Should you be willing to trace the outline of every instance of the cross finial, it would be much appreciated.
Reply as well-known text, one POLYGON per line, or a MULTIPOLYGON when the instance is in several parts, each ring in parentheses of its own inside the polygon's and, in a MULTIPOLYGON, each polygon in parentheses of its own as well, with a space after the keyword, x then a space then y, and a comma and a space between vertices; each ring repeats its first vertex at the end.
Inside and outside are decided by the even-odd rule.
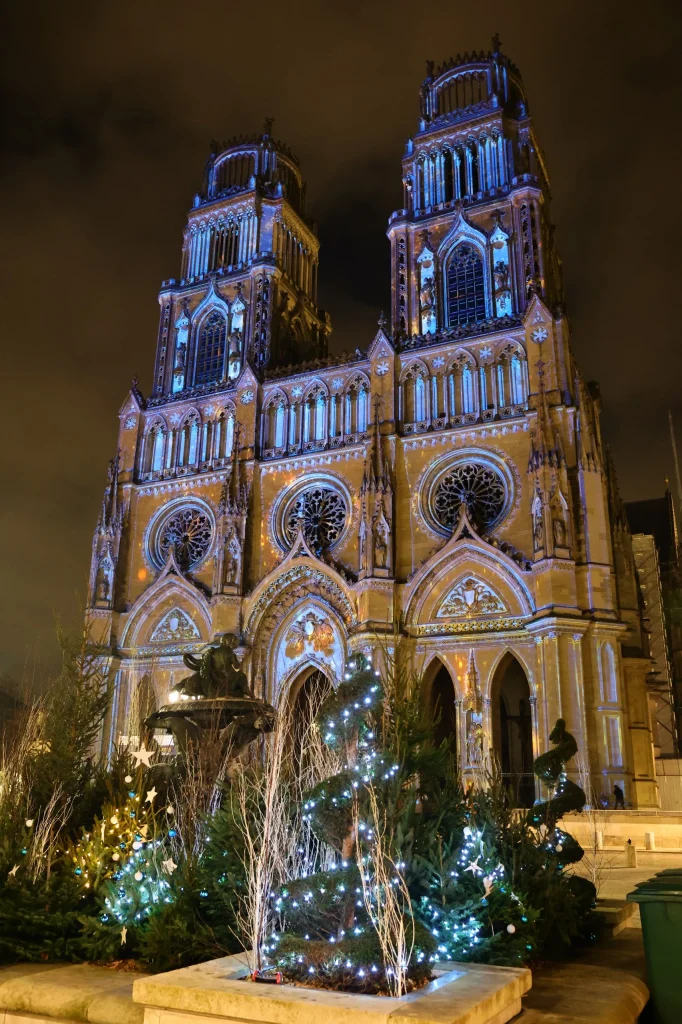
POLYGON ((497 31, 492 38, 492 50, 494 55, 500 54, 501 49, 501 41, 500 36, 497 31))
POLYGON ((273 117, 265 117, 263 124, 263 134, 266 136, 270 136, 272 132, 272 128, 275 120, 273 117))

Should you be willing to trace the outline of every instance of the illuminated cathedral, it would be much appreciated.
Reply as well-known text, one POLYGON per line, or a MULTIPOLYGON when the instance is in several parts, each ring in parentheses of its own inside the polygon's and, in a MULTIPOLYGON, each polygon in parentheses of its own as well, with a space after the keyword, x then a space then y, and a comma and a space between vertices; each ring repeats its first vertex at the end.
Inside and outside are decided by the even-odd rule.
POLYGON ((647 674, 650 662, 642 629, 631 541, 601 432, 599 390, 582 380, 573 356, 549 209, 549 179, 519 72, 494 39, 492 51, 429 64, 420 94, 420 119, 402 157, 403 207, 389 215, 391 310, 372 338, 357 339, 355 354, 329 354, 330 316, 317 306, 319 242, 305 209, 306 190, 298 160, 265 123, 263 133, 214 145, 184 229, 180 277, 163 282, 152 392, 145 398, 135 382, 121 409, 119 438, 93 543, 87 616, 94 635, 109 649, 113 700, 102 738, 105 752, 139 732, 140 715, 168 701, 169 690, 186 672, 181 659, 228 633, 239 637, 238 653, 255 695, 279 706, 318 684, 338 685, 354 652, 389 651, 422 679, 424 706, 467 777, 494 753, 524 802, 533 797, 532 758, 549 746, 549 733, 560 715, 575 736, 596 793, 610 796, 617 783, 630 807, 658 806, 647 674))

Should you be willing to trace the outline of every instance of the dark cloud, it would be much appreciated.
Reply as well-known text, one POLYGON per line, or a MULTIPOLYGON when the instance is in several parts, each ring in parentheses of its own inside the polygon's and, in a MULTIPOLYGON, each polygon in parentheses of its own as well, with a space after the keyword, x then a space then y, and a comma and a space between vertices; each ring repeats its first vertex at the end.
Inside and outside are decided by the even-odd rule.
POLYGON ((3 34, 1 158, 4 396, 0 668, 18 672, 27 652, 37 646, 51 658, 53 612, 74 626, 80 617, 74 592, 84 590, 91 535, 116 434, 117 413, 134 371, 149 385, 157 328, 156 292, 162 279, 178 274, 183 217, 201 177, 209 139, 257 129, 265 115, 276 116, 276 131, 301 157, 321 238, 321 300, 333 315, 335 347, 366 346, 390 291, 386 218, 401 201, 400 162, 405 138, 415 129, 418 90, 427 56, 439 60, 459 50, 487 48, 494 30, 523 72, 553 180, 553 213, 564 266, 576 355, 586 376, 601 380, 606 428, 627 499, 657 495, 671 470, 666 411, 671 406, 682 429, 680 318, 679 200, 680 4, 650 1, 645 7, 592 1, 417 5, 403 1, 234 5, 224 0, 136 4, 46 3, 11 6, 3 34))

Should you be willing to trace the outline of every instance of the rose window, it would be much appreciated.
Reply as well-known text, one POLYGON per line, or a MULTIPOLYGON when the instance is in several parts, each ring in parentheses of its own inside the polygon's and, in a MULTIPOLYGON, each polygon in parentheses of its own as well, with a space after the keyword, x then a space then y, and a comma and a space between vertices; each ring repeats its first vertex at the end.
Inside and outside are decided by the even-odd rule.
POLYGON ((283 524, 286 537, 289 544, 293 543, 299 522, 301 522, 304 536, 310 547, 318 554, 330 547, 337 541, 345 529, 348 512, 346 502, 340 493, 331 487, 319 485, 310 487, 299 493, 286 510, 283 524))
POLYGON ((432 502, 433 514, 438 523, 449 531, 453 531, 457 524, 462 503, 466 506, 468 515, 473 524, 480 529, 491 527, 500 517, 506 504, 506 491, 504 481, 498 472, 489 466, 478 463, 468 462, 456 466, 441 477, 433 493, 432 502))
POLYGON ((189 570, 197 566, 206 556, 211 545, 213 533, 211 521, 206 513, 199 508, 190 506, 180 508, 167 518, 158 532, 156 545, 160 563, 165 564, 171 547, 174 547, 176 560, 183 570, 189 570))

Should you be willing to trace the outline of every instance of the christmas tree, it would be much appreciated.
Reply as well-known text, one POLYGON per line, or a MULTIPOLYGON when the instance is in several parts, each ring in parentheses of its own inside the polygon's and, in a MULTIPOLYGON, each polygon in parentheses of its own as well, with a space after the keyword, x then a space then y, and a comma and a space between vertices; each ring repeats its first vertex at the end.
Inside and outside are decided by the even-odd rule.
POLYGON ((343 683, 324 701, 316 720, 323 741, 340 754, 341 770, 322 781, 306 795, 303 806, 305 823, 310 827, 331 860, 325 870, 315 870, 284 885, 276 896, 276 907, 284 929, 270 935, 265 948, 270 962, 286 978, 317 986, 364 992, 388 991, 401 994, 430 977, 435 941, 414 913, 406 875, 405 849, 414 843, 404 825, 415 812, 417 789, 408 748, 397 750, 395 720, 378 674, 366 657, 357 654, 343 683))

